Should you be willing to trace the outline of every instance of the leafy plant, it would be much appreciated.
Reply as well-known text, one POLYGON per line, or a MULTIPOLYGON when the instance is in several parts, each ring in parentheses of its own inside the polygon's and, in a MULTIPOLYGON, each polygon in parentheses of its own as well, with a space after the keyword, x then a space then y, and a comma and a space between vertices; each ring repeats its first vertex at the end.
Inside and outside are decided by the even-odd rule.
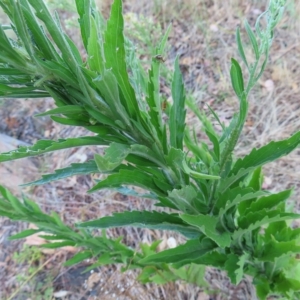
POLYGON ((140 196, 125 186, 133 185, 143 188, 150 193, 139 195, 154 200, 157 206, 171 208, 173 213, 154 211, 127 211, 76 225, 76 230, 65 225, 55 213, 48 215, 43 213, 37 204, 26 198, 21 202, 1 186, 0 215, 16 220, 34 223, 38 229, 25 230, 11 238, 22 238, 41 231, 53 234, 42 237, 53 242, 42 247, 57 248, 68 245, 85 248, 65 264, 70 266, 90 257, 98 258, 94 266, 121 262, 125 269, 141 268, 142 272, 139 278, 142 282, 165 282, 160 275, 164 273, 175 279, 180 278, 196 283, 200 281, 194 277, 182 276, 181 267, 187 267, 186 274, 194 274, 191 268, 201 265, 210 265, 226 271, 232 282, 237 285, 245 275, 251 276, 259 298, 264 299, 271 294, 280 294, 289 299, 294 299, 300 288, 299 239, 300 229, 291 228, 290 221, 300 216, 287 210, 285 204, 292 191, 286 190, 275 194, 262 188, 262 166, 292 152, 300 144, 300 132, 295 133, 288 139, 272 142, 258 149, 252 149, 248 155, 235 159, 234 152, 247 117, 249 93, 262 74, 266 66, 275 28, 283 13, 285 0, 271 0, 268 9, 256 20, 255 33, 246 21, 245 30, 253 51, 253 58, 246 57, 240 31, 236 32, 238 51, 243 62, 246 76, 237 60, 231 59, 230 76, 240 107, 228 127, 221 123, 216 113, 210 108, 211 114, 221 127, 223 132, 218 133, 207 117, 191 102, 187 102, 188 106, 197 115, 210 142, 200 141, 185 124, 186 108, 186 97, 178 58, 176 58, 172 86, 173 104, 165 104, 159 89, 160 70, 169 28, 156 49, 147 76, 123 35, 122 0, 117 0, 113 3, 109 20, 105 23, 92 0, 76 1, 83 44, 87 55, 85 61, 70 38, 63 32, 57 14, 53 18, 42 0, 3 1, 0 5, 11 20, 11 26, 4 25, 0 26, 0 97, 21 98, 52 97, 58 107, 39 115, 50 115, 53 120, 64 125, 84 127, 93 134, 88 136, 56 140, 41 140, 31 147, 22 147, 0 155, 0 162, 38 155, 56 150, 89 145, 106 146, 105 155, 95 155, 93 160, 68 166, 27 185, 41 184, 78 174, 105 173, 107 178, 96 182, 90 193, 109 188, 140 196), (104 230, 102 236, 92 236, 90 228, 107 228, 124 226, 176 231, 186 237, 186 243, 172 249, 156 253, 157 241, 150 246, 141 245, 141 251, 135 251, 121 243, 121 239, 107 239, 104 230), (13 30, 17 36, 15 40, 7 38, 6 30, 13 30))
MULTIPOLYGON (((35 247, 33 248, 25 244, 21 252, 19 253, 14 253, 13 259, 17 263, 30 265, 26 273, 16 275, 16 278, 20 285, 20 287, 8 298, 8 300, 12 299, 19 293, 23 286, 29 283, 31 284, 34 291, 31 295, 34 295, 35 299, 52 299, 53 291, 52 283, 53 279, 53 275, 48 272, 46 277, 44 278, 42 282, 32 282, 32 279, 42 270, 43 270, 46 264, 49 263, 49 260, 42 264, 40 263, 43 258, 43 254, 39 248, 35 247)), ((23 295, 28 293, 22 291, 23 295)))

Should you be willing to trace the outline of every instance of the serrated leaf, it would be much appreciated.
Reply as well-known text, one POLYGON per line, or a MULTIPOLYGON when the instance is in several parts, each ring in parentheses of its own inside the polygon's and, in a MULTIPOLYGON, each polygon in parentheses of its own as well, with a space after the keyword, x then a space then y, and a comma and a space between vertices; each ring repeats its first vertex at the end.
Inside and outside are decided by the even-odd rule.
POLYGON ((249 258, 249 254, 247 253, 242 254, 244 255, 239 256, 239 261, 237 263, 238 267, 235 271, 235 284, 239 284, 243 278, 244 274, 244 267, 246 264, 249 258))
POLYGON ((236 60, 232 58, 231 61, 231 67, 230 72, 232 85, 236 94, 239 97, 237 98, 241 98, 244 91, 244 84, 242 70, 239 64, 236 60))
POLYGON ((51 174, 42 175, 42 178, 38 180, 21 185, 23 186, 42 185, 50 182, 70 177, 70 176, 79 175, 85 175, 94 173, 98 173, 98 169, 96 164, 94 160, 91 160, 84 163, 76 163, 72 164, 68 167, 61 169, 59 169, 55 170, 55 173, 51 174))
POLYGON ((219 189, 220 192, 224 192, 226 189, 240 178, 259 167, 267 163, 275 160, 283 156, 288 154, 294 150, 298 146, 300 142, 300 132, 298 132, 292 136, 288 139, 283 140, 276 142, 273 141, 266 145, 258 149, 254 148, 250 153, 244 157, 237 160, 229 174, 227 178, 222 179, 219 189))
POLYGON ((77 138, 61 139, 57 141, 47 140, 39 140, 35 145, 27 147, 23 146, 19 147, 18 149, 3 153, 0 154, 0 162, 8 161, 28 157, 35 156, 49 152, 75 147, 85 146, 92 145, 105 145, 106 143, 102 141, 102 139, 96 136, 97 137, 81 137, 77 138))
POLYGON ((260 300, 265 300, 269 294, 271 290, 270 284, 268 280, 264 277, 262 276, 258 277, 259 276, 255 277, 254 276, 253 283, 255 286, 257 295, 260 300))
POLYGON ((92 254, 90 251, 82 251, 84 252, 80 252, 75 255, 70 259, 65 262, 64 265, 65 266, 71 266, 79 263, 87 259, 92 258, 93 255, 92 254))
POLYGON ((185 128, 185 118, 186 114, 185 105, 185 93, 182 75, 179 66, 179 61, 178 56, 175 61, 175 66, 174 75, 172 83, 172 92, 173 104, 170 111, 169 121, 170 139, 170 143, 171 147, 178 149, 182 149, 183 145, 184 132, 185 128))
POLYGON ((210 251, 216 247, 216 244, 209 239, 205 238, 201 240, 197 239, 187 241, 186 243, 175 248, 163 251, 153 255, 151 255, 139 261, 142 264, 171 263, 177 263, 182 262, 182 264, 187 264, 199 257, 210 251))
POLYGON ((245 215, 249 213, 250 212, 258 212, 265 209, 271 209, 279 205, 279 204, 284 202, 291 196, 292 190, 287 190, 274 194, 269 195, 258 199, 249 206, 248 207, 244 212, 245 215))
POLYGON ((300 242, 295 240, 284 242, 277 242, 273 237, 273 239, 264 245, 263 252, 258 258, 260 261, 273 262, 275 261, 275 259, 280 257, 284 255, 289 255, 293 253, 298 254, 296 253, 300 253, 300 242))
POLYGON ((263 226, 264 225, 269 224, 275 222, 290 220, 292 220, 300 218, 300 215, 292 213, 282 213, 281 211, 275 210, 271 211, 265 210, 262 211, 253 213, 250 213, 247 215, 239 218, 238 221, 240 228, 234 232, 233 237, 234 241, 238 239, 243 235, 248 232, 250 232, 263 226))
POLYGON ((259 191, 255 192, 252 188, 246 188, 238 187, 233 189, 227 190, 224 194, 220 195, 219 199, 222 202, 218 202, 218 205, 220 209, 219 214, 219 216, 224 215, 228 210, 245 201, 250 201, 259 197, 265 196, 269 194, 268 192, 264 191, 259 191))
POLYGON ((229 254, 228 259, 225 264, 225 270, 226 270, 228 275, 231 280, 232 283, 237 284, 236 272, 239 268, 238 261, 239 263, 239 256, 238 256, 234 254, 229 254))
MULTIPOLYGON (((262 190, 263 177, 262 168, 260 167, 256 169, 255 169, 250 176, 248 176, 244 182, 244 183, 247 188, 251 188, 255 191, 257 192, 262 190)), ((240 214, 241 215, 242 215, 246 212, 244 211, 249 208, 249 206, 257 199, 251 199, 253 200, 244 201, 239 203, 238 206, 238 210, 240 214)), ((225 195, 227 192, 226 190, 225 195)))
POLYGON ((200 215, 202 214, 195 215, 191 215, 183 214, 179 217, 187 223, 198 228, 204 234, 211 239, 222 248, 229 247, 231 243, 231 236, 229 232, 227 232, 221 233, 217 231, 216 227, 219 221, 219 219, 215 217, 207 215, 200 215))
POLYGON ((114 213, 113 216, 104 217, 100 219, 77 224, 78 227, 83 228, 87 227, 98 228, 109 228, 116 227, 131 226, 141 228, 146 228, 164 230, 169 230, 176 231, 190 238, 195 238, 201 235, 201 234, 198 230, 191 227, 184 223, 177 215, 154 211, 150 212, 146 211, 128 211, 121 213, 114 213))
POLYGON ((272 284, 274 285, 273 290, 281 294, 284 294, 287 298, 288 299, 294 299, 293 294, 294 296, 294 291, 299 291, 300 289, 300 281, 296 279, 292 278, 288 278, 281 272, 277 277, 275 280, 272 281, 276 281, 272 284))
POLYGON ((205 287, 210 287, 205 279, 206 268, 202 265, 193 264, 193 262, 191 265, 177 269, 173 269, 172 272, 178 277, 188 283, 190 283, 202 288, 205 287))

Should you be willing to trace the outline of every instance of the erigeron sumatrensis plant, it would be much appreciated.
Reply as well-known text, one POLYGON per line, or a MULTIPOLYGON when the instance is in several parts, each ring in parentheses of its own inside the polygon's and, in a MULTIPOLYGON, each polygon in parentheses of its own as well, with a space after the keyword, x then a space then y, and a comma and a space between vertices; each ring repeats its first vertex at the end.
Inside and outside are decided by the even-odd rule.
POLYGON ((11 21, 11 25, 1 25, 0 30, 0 97, 21 98, 52 97, 57 107, 40 115, 49 115, 55 121, 64 125, 81 126, 95 135, 59 140, 41 140, 31 147, 23 147, 0 155, 0 162, 38 155, 62 149, 91 145, 106 146, 105 155, 95 154, 94 159, 83 163, 72 164, 27 185, 37 185, 79 174, 106 174, 105 180, 97 181, 89 193, 109 188, 133 193, 127 186, 141 187, 150 193, 141 196, 151 198, 157 206, 171 208, 173 213, 153 211, 127 211, 87 222, 76 224, 77 231, 64 224, 56 213, 44 214, 36 203, 26 198, 21 202, 1 186, 0 214, 11 219, 34 223, 38 228, 23 231, 11 238, 22 238, 38 232, 52 233, 43 237, 53 242, 43 246, 57 248, 68 245, 84 248, 65 264, 70 265, 92 257, 97 260, 96 265, 122 263, 125 269, 138 268, 142 270, 139 279, 143 282, 163 282, 163 275, 172 280, 178 278, 170 270, 179 270, 183 267, 191 268, 200 265, 212 266, 226 271, 232 282, 237 285, 245 275, 252 277, 259 299, 265 299, 268 295, 277 294, 289 299, 295 299, 300 288, 299 240, 300 229, 290 228, 290 221, 300 216, 286 210, 285 204, 291 193, 291 189, 276 193, 262 189, 262 166, 292 152, 300 144, 300 132, 295 133, 288 139, 272 142, 258 149, 252 149, 247 156, 235 159, 234 151, 246 120, 248 109, 248 95, 264 71, 273 37, 274 28, 282 16, 285 0, 271 0, 267 10, 257 18, 255 33, 245 21, 246 33, 253 51, 253 63, 246 57, 239 29, 235 32, 238 49, 247 76, 245 78, 238 60, 232 59, 230 73, 232 85, 239 103, 239 109, 227 127, 221 123, 216 113, 210 108, 211 115, 223 130, 219 134, 212 124, 195 105, 189 103, 190 109, 196 113, 210 142, 199 141, 196 135, 191 134, 185 123, 185 91, 177 57, 175 64, 172 86, 173 103, 164 107, 159 88, 160 66, 169 30, 161 40, 146 76, 123 34, 122 0, 114 0, 109 20, 105 23, 92 0, 76 0, 82 39, 87 54, 85 62, 71 39, 63 32, 57 15, 52 16, 42 0, 2 0, 0 4, 11 21), (121 239, 108 239, 104 233, 100 236, 92 236, 90 228, 104 228, 131 226, 145 228, 176 231, 186 237, 186 243, 165 251, 156 252, 158 241, 149 246, 141 244, 141 251, 135 251, 121 243, 121 239), (16 39, 7 38, 8 30, 14 30, 16 39))

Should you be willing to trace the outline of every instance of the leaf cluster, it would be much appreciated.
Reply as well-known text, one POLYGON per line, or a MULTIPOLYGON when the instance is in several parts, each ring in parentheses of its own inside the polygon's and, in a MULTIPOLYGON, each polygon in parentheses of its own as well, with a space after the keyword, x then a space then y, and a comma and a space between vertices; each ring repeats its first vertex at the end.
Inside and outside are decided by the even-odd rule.
MULTIPOLYGON (((66 264, 71 264, 94 256, 98 257, 98 264, 119 263, 144 269, 139 277, 142 282, 164 283, 167 278, 174 280, 182 278, 191 282, 199 282, 194 266, 209 265, 225 270, 233 283, 238 284, 245 274, 252 276, 259 299, 264 299, 270 294, 279 293, 292 300, 295 291, 300 290, 300 281, 291 274, 299 274, 299 229, 290 228, 290 221, 300 216, 286 210, 285 204, 292 191, 288 190, 274 193, 262 189, 262 166, 292 152, 300 144, 300 131, 285 140, 272 142, 258 149, 253 149, 246 156, 236 159, 233 153, 247 118, 249 93, 265 69, 274 29, 282 14, 285 3, 277 0, 271 1, 268 9, 257 19, 255 32, 245 23, 246 33, 252 47, 254 64, 246 58, 239 28, 236 33, 238 50, 248 75, 246 80, 241 66, 236 59, 231 59, 230 80, 239 102, 239 108, 228 127, 221 123, 216 113, 210 108, 211 116, 222 128, 221 133, 216 130, 209 118, 202 113, 192 101, 187 101, 178 59, 176 57, 172 85, 172 103, 165 103, 160 92, 160 67, 170 27, 157 47, 147 74, 142 69, 137 58, 127 48, 128 41, 123 34, 122 0, 114 0, 110 17, 106 23, 97 10, 93 1, 76 0, 81 35, 86 54, 85 60, 72 40, 63 32, 58 16, 52 17, 42 0, 4 1, 0 4, 11 21, 11 26, 0 26, 0 96, 22 98, 52 96, 58 108, 45 112, 39 116, 49 115, 56 122, 66 125, 83 127, 91 132, 91 136, 72 138, 57 141, 45 140, 38 141, 35 145, 0 154, 0 162, 38 155, 57 150, 88 145, 105 146, 105 155, 95 154, 93 160, 68 166, 27 185, 37 185, 79 174, 106 173, 105 179, 97 182, 89 192, 110 188, 132 195, 148 197, 159 206, 172 209, 172 213, 153 211, 127 211, 76 225, 78 232, 63 224, 55 214, 48 216, 42 213, 36 204, 25 199, 23 204, 1 187, 0 215, 14 219, 35 223, 39 229, 54 234, 50 239, 64 241, 50 244, 46 247, 60 247, 69 244, 87 248, 66 264), (142 252, 136 253, 117 240, 91 236, 89 229, 97 228, 103 229, 124 226, 176 231, 186 237, 187 242, 175 248, 156 253, 156 243, 150 246, 141 245, 142 252), (209 142, 199 139, 194 131, 185 125, 186 105, 197 115, 209 142), (127 186, 141 187, 151 193, 139 195, 127 186), (5 30, 13 30, 16 35, 15 41, 7 37, 5 30), (261 24, 262 17, 266 19, 265 29, 261 24)), ((28 230, 15 237, 23 237, 37 232, 28 230)))

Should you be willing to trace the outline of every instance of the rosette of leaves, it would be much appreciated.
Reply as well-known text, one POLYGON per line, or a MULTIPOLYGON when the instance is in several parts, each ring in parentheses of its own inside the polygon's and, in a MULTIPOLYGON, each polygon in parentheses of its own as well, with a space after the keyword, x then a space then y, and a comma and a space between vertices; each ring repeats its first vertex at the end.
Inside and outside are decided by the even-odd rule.
POLYGON ((90 192, 111 188, 126 193, 150 198, 159 206, 173 209, 172 213, 153 211, 127 211, 76 225, 80 231, 73 230, 62 223, 56 214, 46 216, 35 203, 26 199, 22 202, 1 187, 0 214, 15 220, 21 220, 35 223, 39 229, 21 232, 14 238, 20 238, 41 231, 52 233, 51 240, 60 240, 47 247, 59 247, 69 245, 84 247, 84 251, 76 255, 68 264, 77 263, 86 258, 98 257, 98 264, 123 263, 128 267, 144 269, 139 279, 143 281, 164 282, 153 273, 160 269, 173 279, 182 278, 190 280, 177 270, 186 266, 208 265, 226 270, 233 283, 238 284, 245 274, 252 276, 259 298, 264 299, 270 294, 281 294, 290 299, 296 296, 295 292, 300 290, 298 254, 300 250, 299 239, 300 229, 291 229, 289 221, 298 218, 298 214, 288 212, 284 204, 291 194, 291 190, 274 193, 262 189, 262 166, 292 152, 300 144, 300 132, 295 133, 288 139, 272 142, 258 149, 252 149, 247 156, 236 159, 233 153, 247 117, 249 93, 264 71, 275 28, 283 13, 284 1, 276 0, 271 1, 267 10, 256 20, 255 33, 246 21, 245 30, 253 52, 253 59, 246 58, 239 28, 236 33, 238 50, 248 76, 244 76, 238 60, 232 59, 230 73, 232 85, 241 107, 227 127, 222 124, 214 111, 210 109, 212 116, 221 126, 222 132, 218 133, 207 117, 191 102, 187 102, 178 57, 175 61, 172 89, 173 102, 165 106, 160 93, 160 65, 168 36, 169 28, 158 46, 147 75, 143 70, 123 33, 122 0, 114 0, 110 17, 106 23, 97 10, 93 1, 76 0, 82 39, 86 54, 83 59, 77 47, 63 30, 57 15, 52 16, 42 0, 2 0, 0 5, 11 20, 11 25, 0 25, 0 97, 16 98, 52 97, 58 107, 39 115, 50 115, 54 121, 65 125, 85 127, 92 135, 54 141, 50 140, 39 140, 35 145, 0 154, 0 162, 38 155, 52 151, 89 145, 106 146, 105 155, 95 154, 94 159, 80 164, 73 164, 28 184, 37 185, 79 174, 102 173, 107 175, 105 179, 97 182, 90 192), (92 237, 86 228, 105 228, 132 226, 175 231, 185 236, 188 242, 175 248, 156 253, 157 242, 148 247, 144 245, 138 254, 124 245, 118 240, 110 240, 105 237, 92 237), (186 104, 198 116, 210 143, 199 141, 197 137, 185 124, 186 104), (126 187, 131 185, 141 187, 150 193, 140 195, 126 187), (6 35, 11 29, 17 37, 13 40, 6 35))

